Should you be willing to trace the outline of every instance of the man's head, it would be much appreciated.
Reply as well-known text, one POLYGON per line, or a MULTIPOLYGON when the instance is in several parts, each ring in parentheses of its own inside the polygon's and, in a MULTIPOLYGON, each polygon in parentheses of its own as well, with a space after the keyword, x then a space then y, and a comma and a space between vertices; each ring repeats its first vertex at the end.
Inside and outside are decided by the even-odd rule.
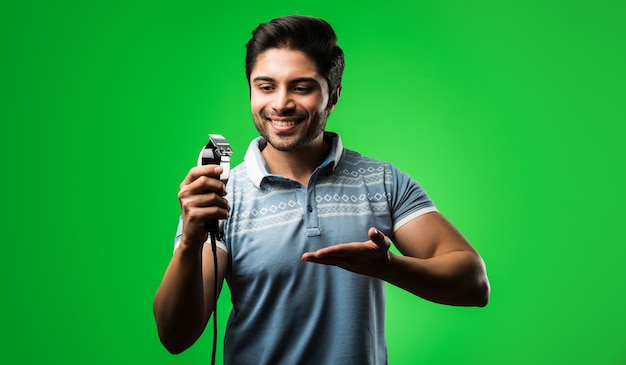
POLYGON ((264 139, 275 149, 281 151, 295 151, 311 147, 315 149, 323 144, 323 134, 328 116, 338 101, 344 62, 343 52, 336 44, 336 36, 329 24, 320 19, 301 16, 290 16, 276 19, 261 25, 253 32, 253 38, 247 43, 246 70, 250 88, 251 109, 256 128, 264 139))
POLYGON ((344 54, 342 50, 337 44, 337 37, 332 27, 324 20, 307 16, 293 15, 274 19, 267 23, 260 24, 252 33, 252 37, 246 45, 247 50, 246 57, 246 74, 248 82, 259 55, 270 48, 297 50, 304 53, 314 61, 320 74, 328 81, 329 94, 333 94, 340 87, 344 66, 344 54))

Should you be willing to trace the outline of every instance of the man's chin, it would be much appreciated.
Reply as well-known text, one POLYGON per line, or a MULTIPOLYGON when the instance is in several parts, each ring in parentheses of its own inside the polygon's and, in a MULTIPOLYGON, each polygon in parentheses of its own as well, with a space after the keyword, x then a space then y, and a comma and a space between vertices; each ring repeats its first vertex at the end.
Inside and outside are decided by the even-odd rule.
POLYGON ((290 152, 297 151, 309 145, 318 137, 320 133, 324 133, 322 129, 319 134, 313 135, 302 135, 298 134, 290 135, 270 134, 266 133, 263 137, 275 150, 283 152, 290 152))
POLYGON ((283 141, 278 141, 270 139, 268 142, 274 149, 283 152, 290 152, 294 151, 298 149, 298 144, 296 143, 291 143, 283 141))

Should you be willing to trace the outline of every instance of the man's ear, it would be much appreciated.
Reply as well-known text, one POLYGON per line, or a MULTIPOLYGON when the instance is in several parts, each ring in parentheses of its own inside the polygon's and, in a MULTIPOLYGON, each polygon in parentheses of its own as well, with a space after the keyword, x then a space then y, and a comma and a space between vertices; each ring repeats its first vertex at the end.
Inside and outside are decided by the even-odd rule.
POLYGON ((335 107, 338 102, 339 98, 341 94, 342 87, 340 84, 331 94, 329 98, 328 109, 329 114, 335 107))

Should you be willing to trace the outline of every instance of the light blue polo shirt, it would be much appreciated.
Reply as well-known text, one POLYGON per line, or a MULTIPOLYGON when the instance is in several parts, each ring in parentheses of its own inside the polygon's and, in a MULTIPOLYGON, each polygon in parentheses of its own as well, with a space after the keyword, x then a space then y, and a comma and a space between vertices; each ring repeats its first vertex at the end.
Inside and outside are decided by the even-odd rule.
POLYGON ((224 225, 224 241, 219 245, 229 254, 229 268, 225 277, 231 293, 233 308, 229 317, 224 342, 224 364, 345 364, 363 365, 388 363, 384 328, 385 306, 384 282, 335 267, 301 261, 302 253, 336 244, 368 240, 367 230, 374 226, 389 236, 403 224, 425 213, 436 211, 432 201, 417 182, 388 163, 368 158, 344 148, 337 134, 326 132, 325 139, 333 146, 326 160, 315 170, 307 187, 280 176, 269 174, 261 154, 266 142, 260 137, 252 141, 242 163, 233 169, 227 186, 231 215, 224 225))

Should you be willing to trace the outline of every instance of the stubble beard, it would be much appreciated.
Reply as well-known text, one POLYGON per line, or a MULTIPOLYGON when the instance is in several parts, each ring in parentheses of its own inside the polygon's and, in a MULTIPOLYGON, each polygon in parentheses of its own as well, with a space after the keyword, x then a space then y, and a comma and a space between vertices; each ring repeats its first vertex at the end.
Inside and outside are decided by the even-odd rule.
POLYGON ((305 134, 294 140, 291 139, 284 142, 279 139, 281 138, 272 138, 265 127, 266 120, 266 116, 263 112, 261 115, 261 123, 254 122, 259 133, 263 138, 268 143, 275 149, 282 152, 290 152, 295 151, 306 145, 316 139, 320 134, 324 132, 329 112, 325 110, 316 117, 315 129, 311 131, 307 130, 305 134))

